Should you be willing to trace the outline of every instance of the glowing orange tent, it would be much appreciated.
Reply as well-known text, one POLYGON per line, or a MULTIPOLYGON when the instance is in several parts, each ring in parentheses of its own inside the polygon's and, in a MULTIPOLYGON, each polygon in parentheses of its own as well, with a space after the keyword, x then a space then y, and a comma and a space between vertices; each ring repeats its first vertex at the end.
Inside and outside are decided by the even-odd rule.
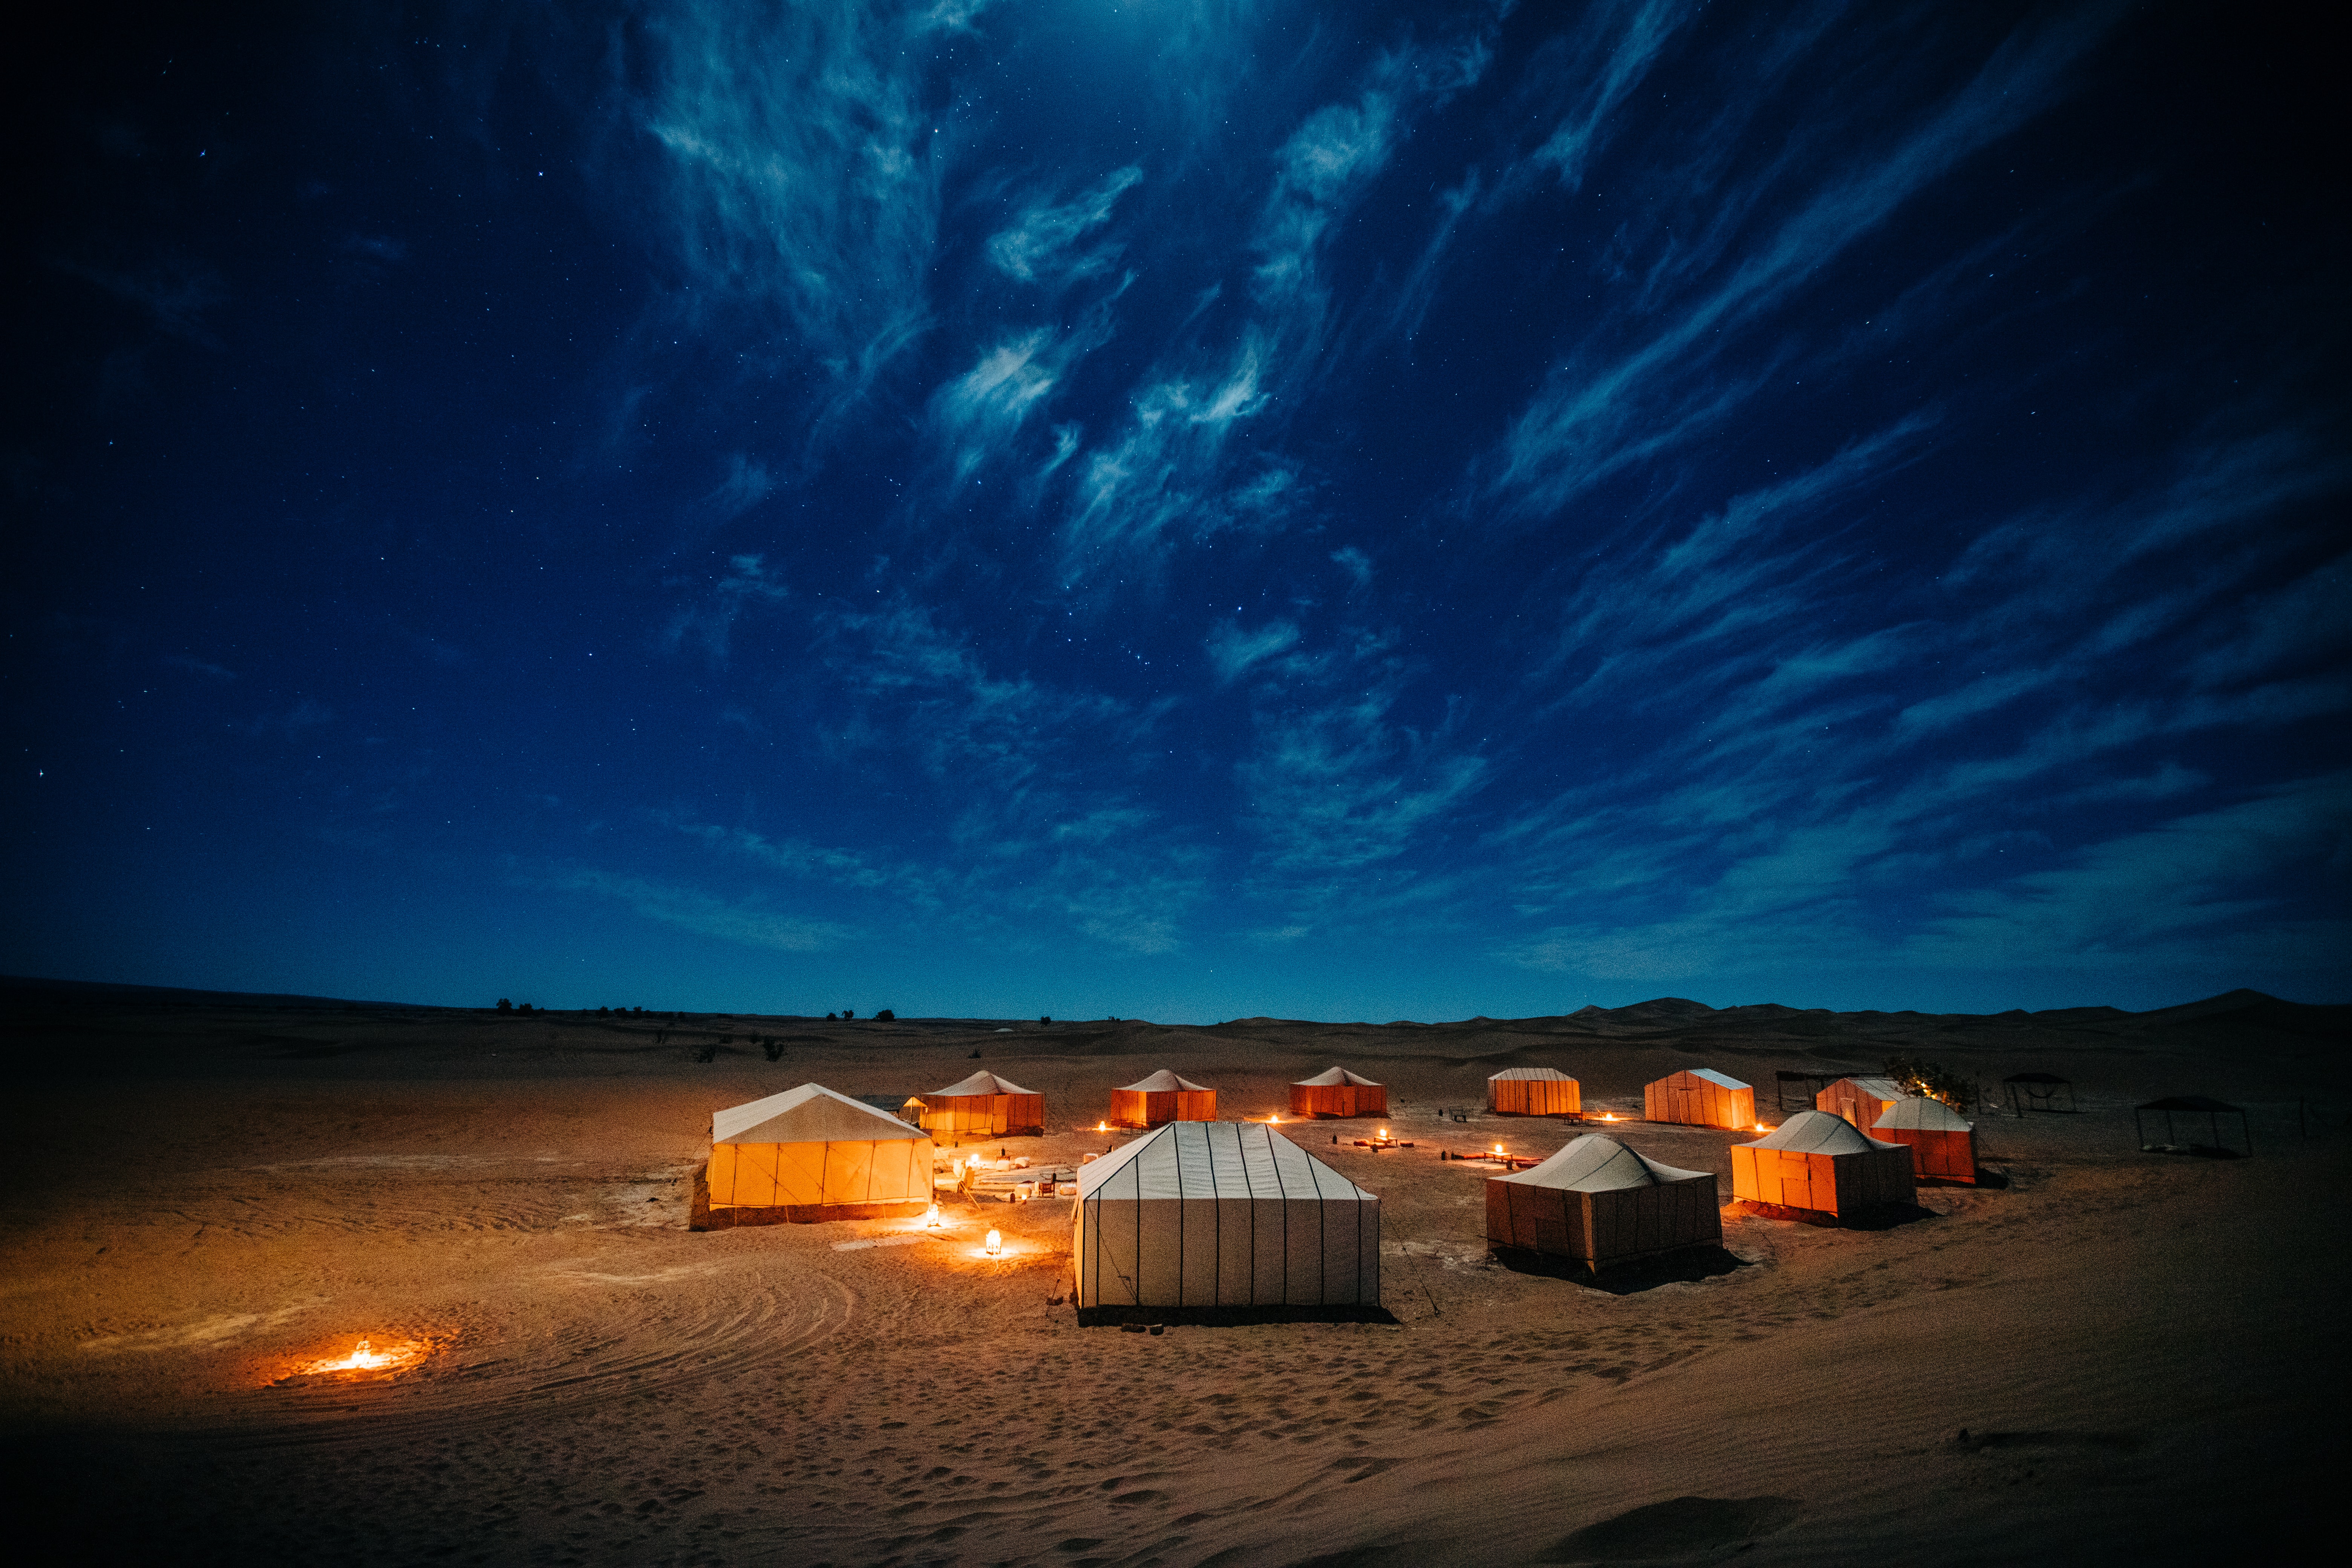
POLYGON ((1838 1215, 1887 1204, 1913 1201, 1915 1193, 1909 1148, 1870 1140, 1843 1119, 1822 1110, 1799 1111, 1764 1139, 1730 1148, 1734 1197, 1754 1202, 1838 1215))
POLYGON ((934 1133, 983 1137, 1042 1133, 1044 1123, 1044 1096, 983 1069, 946 1089, 923 1096, 922 1127, 934 1133))
POLYGON ((1885 1111, 1870 1131, 1878 1142, 1906 1144, 1912 1150, 1915 1175, 1975 1184, 1977 1178, 1976 1152, 1973 1125, 1948 1106, 1927 1097, 1901 1100, 1885 1111))
POLYGON ((1684 1170, 1654 1162, 1605 1134, 1587 1133, 1528 1170, 1486 1180, 1486 1236, 1493 1245, 1573 1259, 1593 1274, 1612 1264, 1691 1247, 1720 1246, 1722 1228, 1714 1173, 1684 1170))
POLYGON ((1526 1115, 1562 1115, 1580 1112, 1580 1087, 1578 1081, 1550 1068, 1513 1068, 1489 1077, 1489 1109, 1498 1113, 1526 1115))
POLYGON ((746 1226, 920 1215, 931 1200, 933 1144, 928 1134, 889 1113, 812 1082, 793 1089, 716 1112, 712 1118, 712 1154, 696 1191, 691 1229, 717 1229, 746 1226))
POLYGON ((1217 1119, 1216 1090, 1183 1079, 1165 1068, 1135 1083, 1112 1090, 1110 1121, 1124 1127, 1152 1127, 1173 1121, 1213 1121, 1217 1119))
POLYGON ((1388 1112, 1385 1087, 1381 1084, 1336 1066, 1326 1071, 1290 1085, 1290 1108, 1293 1114, 1304 1117, 1343 1118, 1385 1116, 1388 1112))
POLYGON ((1888 1110, 1900 1100, 1913 1098, 1908 1091, 1888 1078, 1873 1076, 1856 1076, 1839 1079, 1815 1094, 1815 1109, 1843 1118, 1858 1131, 1867 1133, 1888 1110))
POLYGON ((1650 1121, 1744 1130, 1757 1125, 1753 1087, 1712 1069, 1689 1069, 1677 1072, 1644 1086, 1644 1119, 1650 1121))

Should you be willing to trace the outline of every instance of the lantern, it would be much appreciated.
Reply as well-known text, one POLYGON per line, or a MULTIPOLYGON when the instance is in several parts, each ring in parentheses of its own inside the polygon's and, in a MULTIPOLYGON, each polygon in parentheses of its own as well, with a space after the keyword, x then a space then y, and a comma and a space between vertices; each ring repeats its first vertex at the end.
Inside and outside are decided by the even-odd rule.
POLYGON ((985 1251, 990 1258, 999 1258, 1002 1252, 1002 1242, 1001 1232, 992 1228, 986 1234, 985 1251))
POLYGON ((927 1226, 930 1228, 940 1228, 941 1224, 939 1205, 934 1203, 929 1205, 926 1216, 927 1226))

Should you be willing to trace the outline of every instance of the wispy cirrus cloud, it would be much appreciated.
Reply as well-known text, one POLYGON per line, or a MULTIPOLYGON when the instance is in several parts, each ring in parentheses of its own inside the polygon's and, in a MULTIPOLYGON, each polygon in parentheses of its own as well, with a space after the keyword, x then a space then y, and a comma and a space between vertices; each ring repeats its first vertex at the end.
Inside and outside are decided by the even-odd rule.
POLYGON ((790 952, 813 952, 836 950, 853 942, 858 933, 837 923, 777 912, 758 905, 723 899, 700 889, 590 868, 579 868, 539 878, 523 879, 523 885, 583 893, 625 904, 643 918, 747 946, 790 952))
POLYGON ((1013 225, 992 236, 985 246, 989 259, 999 270, 1021 281, 1062 285, 1104 273, 1118 259, 1119 247, 1108 243, 1080 247, 1087 236, 1110 220, 1119 196, 1144 178, 1140 167, 1131 164, 1114 170, 1099 184, 1068 203, 1038 205, 1026 207, 1013 225))

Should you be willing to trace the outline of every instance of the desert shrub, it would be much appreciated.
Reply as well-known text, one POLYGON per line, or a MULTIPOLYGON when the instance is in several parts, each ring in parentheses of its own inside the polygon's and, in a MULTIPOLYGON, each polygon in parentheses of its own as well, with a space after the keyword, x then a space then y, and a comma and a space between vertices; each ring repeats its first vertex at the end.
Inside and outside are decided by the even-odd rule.
POLYGON ((702 1046, 696 1051, 694 1058, 696 1062, 707 1064, 714 1062, 719 1047, 716 1044, 702 1046))
POLYGON ((512 1010, 512 1005, 509 999, 502 997, 497 1000, 496 1010, 503 1012, 512 1010))
POLYGON ((526 1002, 519 1005, 517 1012, 527 1014, 535 1012, 533 1005, 526 1002))
POLYGON ((873 1017, 879 1021, 895 1021, 895 1013, 892 1009, 885 1008, 874 1014, 873 1017))
POLYGON ((1886 1058, 1885 1075, 1911 1094, 1935 1099, 1965 1114, 1971 1107, 1974 1088, 1969 1079, 1937 1063, 1899 1056, 1886 1058))
POLYGON ((856 1016, 854 1010, 844 1008, 841 1014, 842 1018, 845 1020, 855 1019, 856 1016))
POLYGON ((1050 1016, 1040 1016, 1039 1022, 1041 1026, 1049 1026, 1052 1021, 1050 1016))
POLYGON ((781 1060, 783 1054, 782 1043, 772 1037, 766 1037, 760 1042, 767 1060, 772 1063, 781 1060))

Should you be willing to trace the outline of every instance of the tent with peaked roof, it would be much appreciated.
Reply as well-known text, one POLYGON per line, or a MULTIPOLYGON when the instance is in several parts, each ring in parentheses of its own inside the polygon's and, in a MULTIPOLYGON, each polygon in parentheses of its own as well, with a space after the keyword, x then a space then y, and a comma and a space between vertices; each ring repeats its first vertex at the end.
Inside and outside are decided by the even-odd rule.
POLYGON ((1814 1109, 1842 1117, 1864 1134, 1899 1100, 1914 1097, 1905 1089, 1889 1078, 1875 1076, 1850 1076, 1832 1083, 1815 1096, 1814 1109))
POLYGON ((1304 1117, 1351 1118, 1388 1115, 1385 1086, 1335 1065, 1326 1072, 1293 1083, 1290 1087, 1290 1109, 1294 1114, 1304 1117))
POLYGON ((1379 1303, 1381 1200, 1263 1123, 1176 1121, 1080 1169, 1072 1253, 1079 1307, 1303 1307, 1379 1303))
POLYGON ((928 1134, 898 1118, 814 1082, 718 1112, 712 1118, 712 1152, 695 1205, 698 1229, 920 1214, 931 1199, 933 1143, 928 1134))
POLYGON ((1486 1236, 1496 1246, 1571 1259, 1595 1273, 1612 1264, 1690 1247, 1720 1246, 1722 1228, 1714 1173, 1685 1170, 1654 1162, 1605 1134, 1587 1133, 1527 1171, 1488 1178, 1486 1184, 1486 1236))
POLYGON ((1528 1115, 1568 1115, 1580 1112, 1580 1086, 1577 1080, 1550 1068, 1510 1068, 1489 1077, 1489 1108, 1497 1113, 1528 1115))
POLYGON ((1744 1130, 1758 1124, 1753 1087, 1711 1068, 1681 1070, 1644 1086, 1644 1119, 1650 1121, 1744 1130))
POLYGON ((923 1128, 936 1134, 983 1137, 1042 1133, 1044 1125, 1044 1095, 1022 1087, 990 1071, 981 1070, 955 1084, 924 1096, 923 1128))
POLYGON ((1216 1090, 1183 1079, 1165 1068, 1135 1083, 1112 1090, 1110 1121, 1124 1127, 1152 1127, 1173 1121, 1214 1121, 1217 1115, 1216 1090))
POLYGON ((1915 1193, 1909 1148, 1874 1141, 1827 1110, 1794 1112, 1778 1130, 1753 1142, 1730 1148, 1734 1196, 1762 1204, 1840 1215, 1888 1204, 1912 1201, 1915 1193))
POLYGON ((1976 1143, 1973 1124, 1948 1105, 1928 1097, 1916 1097, 1897 1101, 1880 1117, 1868 1134, 1877 1142, 1907 1145, 1912 1150, 1914 1175, 1974 1184, 1977 1180, 1976 1143))

